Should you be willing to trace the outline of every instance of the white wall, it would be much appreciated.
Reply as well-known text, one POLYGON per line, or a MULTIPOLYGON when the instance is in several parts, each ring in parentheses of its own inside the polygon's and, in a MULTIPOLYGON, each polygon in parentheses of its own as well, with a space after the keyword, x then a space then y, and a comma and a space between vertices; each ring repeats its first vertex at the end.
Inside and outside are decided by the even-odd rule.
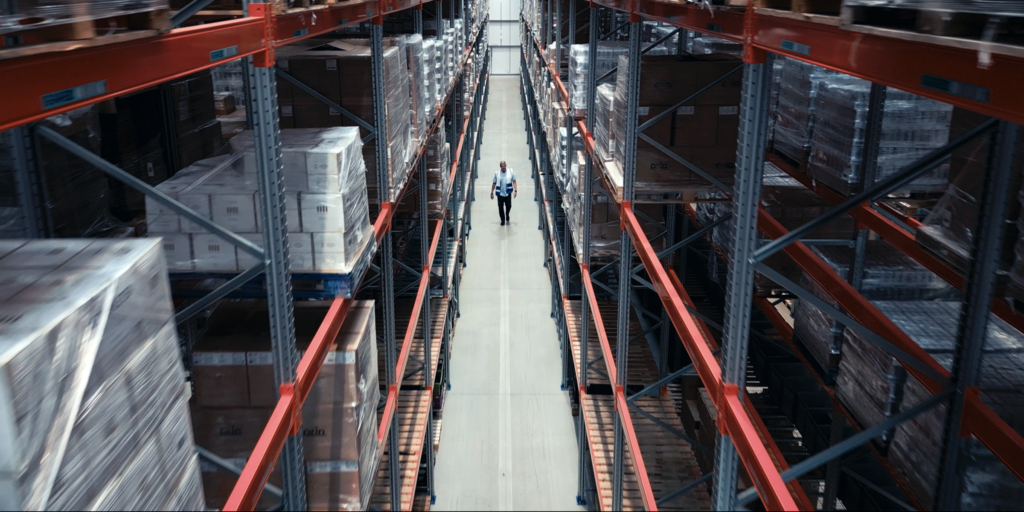
POLYGON ((490 15, 488 41, 491 49, 491 75, 519 75, 520 59, 520 35, 519 18, 521 7, 521 0, 490 0, 490 15))

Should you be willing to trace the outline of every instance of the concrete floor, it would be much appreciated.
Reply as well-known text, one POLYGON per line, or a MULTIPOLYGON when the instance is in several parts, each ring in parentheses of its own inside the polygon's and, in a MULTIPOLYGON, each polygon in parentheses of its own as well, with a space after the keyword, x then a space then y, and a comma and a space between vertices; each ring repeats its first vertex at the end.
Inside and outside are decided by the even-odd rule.
POLYGON ((460 291, 461 313, 453 339, 450 374, 452 386, 444 406, 440 447, 435 471, 436 510, 582 510, 576 506, 578 453, 568 394, 560 390, 560 351, 555 325, 550 316, 550 282, 543 264, 544 244, 538 225, 538 206, 535 200, 520 100, 519 77, 492 77, 471 228, 467 243, 467 263, 460 291), (491 181, 501 159, 516 172, 520 195, 513 202, 510 226, 500 226, 496 203, 489 198, 491 181))

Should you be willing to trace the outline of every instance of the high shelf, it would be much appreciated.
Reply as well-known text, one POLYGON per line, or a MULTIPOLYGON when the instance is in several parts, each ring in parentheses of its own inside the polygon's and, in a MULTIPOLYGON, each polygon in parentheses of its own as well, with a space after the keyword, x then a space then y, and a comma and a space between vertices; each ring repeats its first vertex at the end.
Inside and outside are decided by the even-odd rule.
MULTIPOLYGON (((482 41, 486 39, 487 7, 483 2, 476 23, 469 23, 470 1, 373 0, 336 3, 275 13, 269 3, 249 3, 244 17, 175 28, 164 34, 71 50, 0 60, 0 88, 5 96, 0 109, 0 131, 11 129, 18 147, 29 148, 33 137, 46 138, 264 261, 248 271, 229 275, 180 275, 182 282, 216 276, 228 282, 204 295, 177 286, 178 322, 183 326, 220 298, 268 298, 275 375, 280 398, 245 468, 234 467, 220 459, 208 457, 216 466, 241 474, 224 510, 254 510, 275 465, 283 471, 283 489, 266 488, 281 497, 284 510, 306 510, 305 473, 300 432, 301 408, 358 293, 375 292, 380 323, 381 382, 386 385, 377 436, 380 466, 371 506, 391 510, 428 509, 433 496, 434 395, 448 384, 443 377, 458 312, 459 279, 471 223, 472 184, 476 176, 482 125, 489 87, 489 53, 482 41), (365 263, 347 275, 291 274, 289 259, 276 88, 275 49, 361 23, 370 31, 374 102, 373 126, 386 126, 383 61, 385 17, 410 10, 417 33, 423 34, 425 5, 438 26, 454 28, 456 19, 462 19, 466 44, 458 60, 455 73, 424 137, 414 143, 404 183, 390 183, 387 144, 376 144, 379 200, 371 211, 373 238, 360 259, 365 263), (266 245, 262 248, 207 220, 186 207, 66 139, 32 123, 44 118, 128 94, 243 57, 250 98, 247 111, 253 129, 259 180, 259 219, 266 245), (451 148, 450 186, 439 213, 428 210, 426 141, 447 119, 446 136, 451 148), (331 306, 310 347, 301 355, 296 351, 292 301, 297 298, 332 299, 331 306), (403 236, 416 229, 418 244, 406 248, 415 270, 395 255, 397 222, 403 222, 403 236), (403 291, 396 285, 409 274, 415 278, 403 291), (310 281, 312 288, 293 287, 293 282, 310 281), (416 368, 409 360, 428 361, 416 368), (245 286, 256 278, 260 286, 245 286)), ((19 196, 26 220, 40 218, 43 205, 39 197, 19 196)), ((15 161, 19 179, 30 179, 34 171, 31 157, 15 161)), ((194 14, 210 2, 198 0, 182 10, 194 14)), ((29 236, 46 236, 41 228, 29 236)))
MULTIPOLYGON (((564 385, 580 397, 580 503, 596 496, 600 509, 642 508, 655 511, 686 493, 710 493, 715 510, 732 510, 758 499, 769 509, 834 509, 837 492, 868 494, 891 506, 922 507, 923 501, 871 440, 940 404, 950 411, 939 449, 942 459, 936 508, 957 508, 965 485, 964 462, 980 449, 991 452, 1016 477, 1024 481, 1024 438, 981 400, 979 366, 989 314, 1024 333, 1024 320, 1003 297, 993 295, 1000 233, 1007 198, 995 192, 1011 178, 1017 123, 1024 119, 1024 103, 1013 86, 1024 73, 1024 54, 1018 46, 912 33, 895 29, 855 25, 840 17, 758 7, 772 2, 754 2, 740 7, 648 0, 588 2, 539 0, 524 9, 522 39, 523 104, 535 172, 541 176, 537 192, 552 281, 552 313, 563 337, 564 385), (918 222, 882 201, 907 176, 920 176, 921 162, 845 197, 766 148, 772 62, 778 54, 997 118, 969 133, 1002 141, 987 167, 984 196, 994 200, 980 207, 968 268, 960 270, 914 243, 918 222), (677 27, 680 40, 698 32, 742 44, 742 90, 734 187, 719 187, 732 208, 728 248, 709 243, 713 225, 701 226, 693 214, 693 194, 642 195, 634 187, 638 138, 658 147, 643 131, 657 119, 638 127, 640 56, 665 40, 648 45, 641 38, 645 20, 677 27), (855 217, 860 237, 878 236, 964 294, 951 373, 803 242, 826 221, 848 215, 855 217), (785 296, 811 302, 894 357, 932 395, 920 405, 894 414, 875 426, 859 424, 793 338, 792 322, 784 317, 777 301, 753 294, 755 275, 768 278, 787 290, 785 296), (674 491, 656 485, 667 467, 643 456, 651 442, 639 429, 651 413, 639 404, 650 396, 674 394, 672 381, 697 374, 718 434, 712 436, 713 468, 674 491), (628 31, 628 68, 616 71, 627 92, 614 109, 626 118, 623 165, 614 169, 597 155, 593 130, 596 82, 597 40, 628 31), (766 160, 836 207, 826 216, 790 232, 759 204, 766 160), (592 188, 604 183, 620 220, 619 257, 598 257, 591 233, 592 188), (576 151, 566 129, 579 132, 586 157, 579 165, 582 223, 569 222, 561 200, 567 192, 555 178, 557 160, 569 163, 576 151), (587 107, 576 113, 563 77, 571 46, 589 28, 589 61, 583 92, 587 107), (781 250, 830 298, 830 305, 763 263, 781 250), (787 396, 784 414, 748 396, 748 389, 767 386, 787 396), (709 273, 724 286, 721 306, 694 304, 709 273), (633 369, 648 364, 632 343, 647 337, 658 362, 658 381, 633 369), (670 325, 690 366, 666 368, 670 325), (665 224, 652 231, 640 203, 667 204, 665 224), (553 103, 563 137, 539 120, 546 103, 553 103), (614 402, 604 418, 593 413, 595 400, 614 402), (655 305, 638 297, 637 288, 661 299, 655 305), (869 452, 870 462, 854 462, 853 450, 869 452), (870 480, 852 470, 855 464, 875 472, 870 480), (801 432, 802 439, 780 437, 778 431, 801 432), (630 329, 631 318, 642 318, 644 325, 630 329), (669 249, 655 251, 655 239, 669 249), (759 245, 761 235, 774 242, 759 245)), ((691 447, 707 448, 664 422, 659 425, 691 447)), ((941 159, 963 141, 953 141, 928 156, 941 159)), ((858 243, 853 268, 864 267, 865 245, 858 243)), ((667 155, 691 169, 679 155, 667 155)))

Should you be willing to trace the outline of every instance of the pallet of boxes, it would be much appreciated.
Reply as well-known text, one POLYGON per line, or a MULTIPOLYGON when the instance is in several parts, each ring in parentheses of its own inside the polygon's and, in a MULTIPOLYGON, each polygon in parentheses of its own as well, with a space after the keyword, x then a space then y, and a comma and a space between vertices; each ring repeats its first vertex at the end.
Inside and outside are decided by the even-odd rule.
POLYGON ((0 240, 0 433, 0 510, 202 510, 205 504, 198 459, 194 446, 186 385, 164 257, 156 240, 0 240))
MULTIPOLYGON (((338 335, 331 343, 328 354, 302 410, 302 437, 309 510, 366 510, 381 456, 376 437, 378 423, 377 410, 380 393, 378 381, 376 334, 373 301, 359 301, 352 306, 338 335)), ((195 398, 192 406, 196 444, 242 467, 254 448, 278 400, 266 303, 262 301, 224 301, 214 310, 193 350, 195 398)), ((330 301, 295 302, 296 345, 300 354, 310 345, 330 306, 330 301)), ((202 474, 208 507, 222 508, 238 477, 209 465, 203 465, 202 474)), ((277 505, 277 498, 264 491, 257 509, 268 510, 277 505)), ((269 482, 281 486, 281 469, 275 466, 269 482)))

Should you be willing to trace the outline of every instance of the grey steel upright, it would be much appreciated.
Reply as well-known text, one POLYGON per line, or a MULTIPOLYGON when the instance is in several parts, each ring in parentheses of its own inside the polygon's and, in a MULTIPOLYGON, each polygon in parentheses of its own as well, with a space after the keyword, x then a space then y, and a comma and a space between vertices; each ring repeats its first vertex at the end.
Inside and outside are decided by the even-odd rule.
MULTIPOLYGON (((251 116, 254 134, 254 147, 258 178, 259 213, 263 229, 264 252, 266 265, 266 279, 275 382, 277 386, 294 381, 299 357, 296 349, 286 214, 283 185, 275 69, 272 61, 264 67, 254 65, 254 59, 244 59, 249 82, 251 116)), ((307 505, 302 438, 294 434, 286 440, 278 463, 281 467, 284 493, 283 506, 289 510, 305 510, 307 505)))
MULTIPOLYGON (((754 269, 751 258, 758 244, 757 219, 763 172, 770 85, 771 58, 769 54, 765 63, 744 63, 737 161, 733 201, 732 252, 729 265, 722 350, 722 377, 724 385, 734 385, 743 391, 746 380, 749 329, 751 316, 754 269)), ((718 434, 715 450, 714 497, 716 510, 735 510, 738 462, 734 444, 728 435, 718 434)))
POLYGON ((960 497, 965 485, 964 467, 971 457, 969 451, 971 440, 964 439, 961 435, 965 399, 970 390, 979 385, 991 305, 999 263, 1008 193, 1006 186, 1012 179, 1016 149, 1020 130, 1018 125, 1005 121, 1000 121, 997 129, 991 137, 988 165, 980 197, 986 198, 979 205, 965 285, 965 294, 960 316, 951 374, 955 388, 946 418, 940 475, 936 491, 937 510, 961 510, 960 497))
MULTIPOLYGON (((635 182, 637 135, 637 116, 640 86, 642 33, 643 22, 632 14, 629 29, 629 54, 626 101, 626 127, 623 169, 622 209, 632 209, 635 182)), ((632 252, 632 241, 628 232, 624 229, 620 235, 620 248, 618 286, 618 318, 615 359, 617 376, 616 387, 627 388, 627 378, 630 317, 631 312, 632 252)), ((612 489, 612 510, 622 510, 625 449, 624 431, 622 419, 617 414, 614 433, 612 489)), ((597 58, 596 52, 590 56, 591 61, 597 58)))
MULTIPOLYGON (((387 146, 387 124, 384 83, 383 58, 384 54, 383 39, 383 16, 377 16, 372 22, 371 51, 372 80, 374 112, 374 124, 377 135, 375 143, 377 164, 378 196, 381 206, 394 200, 390 172, 389 152, 387 146)), ((389 387, 397 382, 396 367, 397 361, 394 299, 395 295, 394 288, 392 235, 389 229, 384 235, 379 249, 380 261, 382 307, 388 383, 389 387)), ((399 421, 396 413, 393 417, 387 441, 390 488, 391 510, 401 510, 401 497, 398 430, 399 421)))

